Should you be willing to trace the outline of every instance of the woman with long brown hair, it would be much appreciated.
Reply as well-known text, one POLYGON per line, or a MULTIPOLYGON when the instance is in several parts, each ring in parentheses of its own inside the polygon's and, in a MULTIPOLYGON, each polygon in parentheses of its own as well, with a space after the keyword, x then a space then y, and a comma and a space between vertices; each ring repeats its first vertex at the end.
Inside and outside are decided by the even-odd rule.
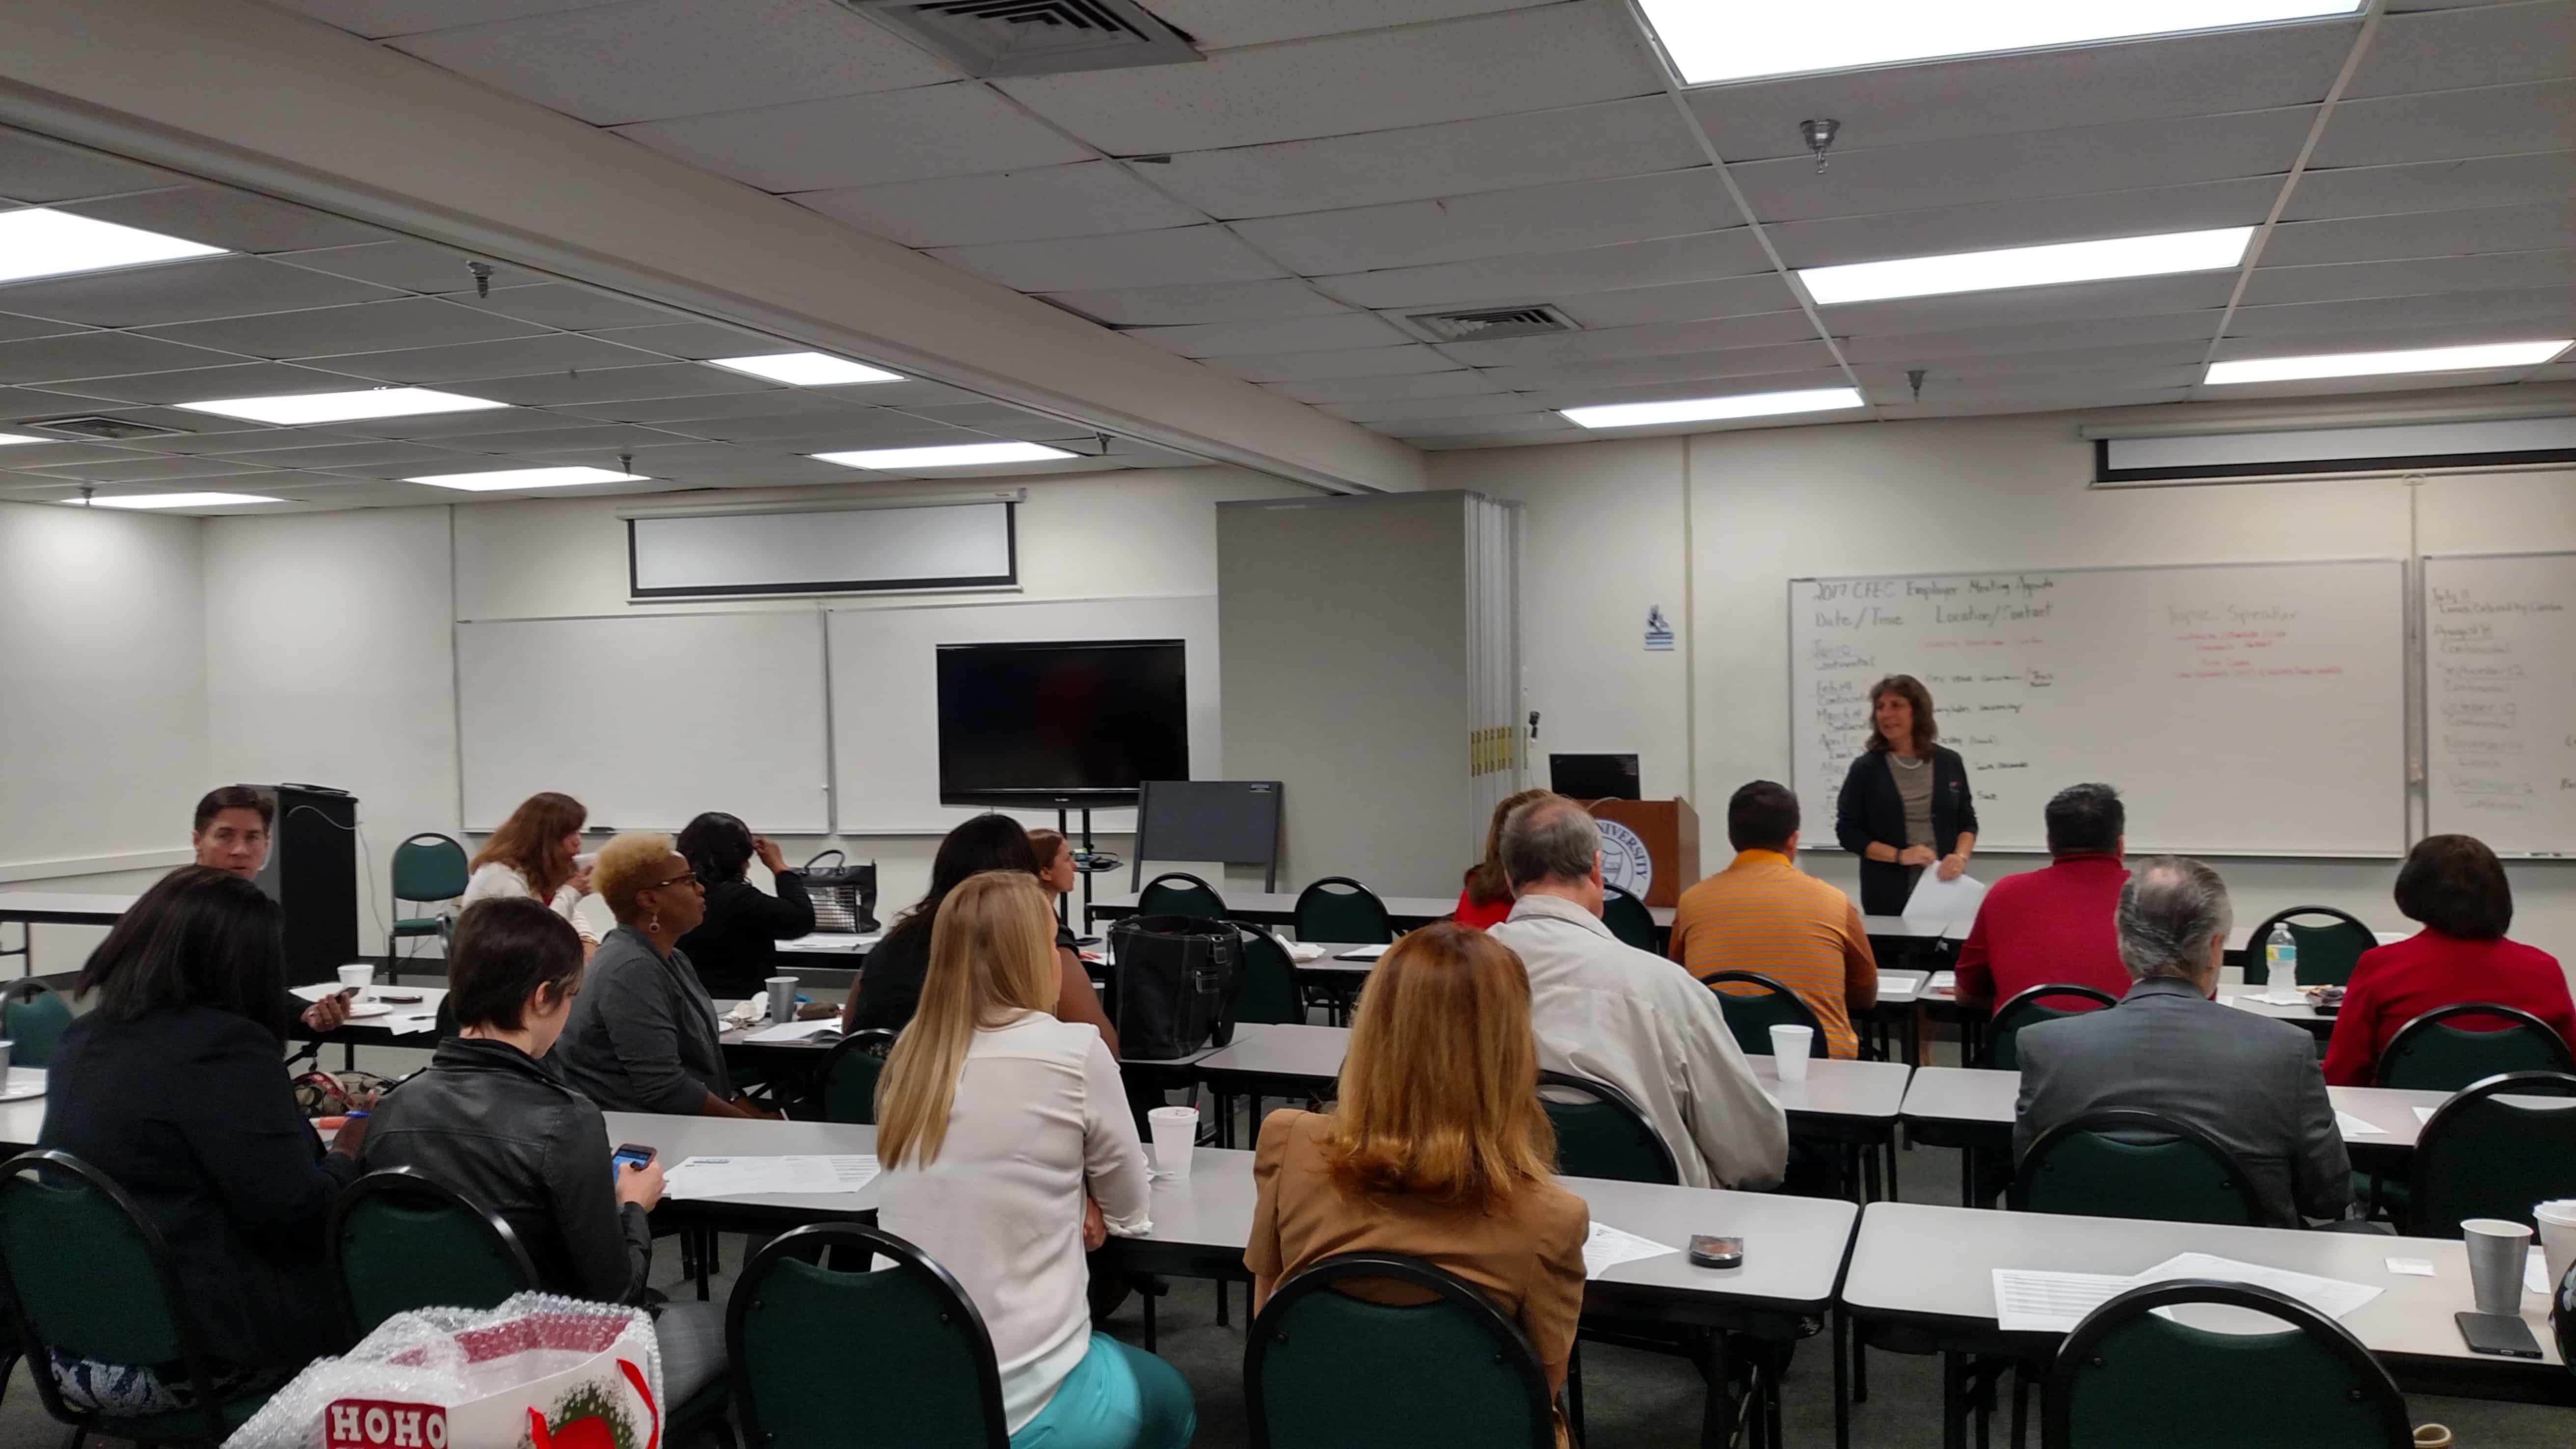
POLYGON ((1853 760, 1837 799, 1836 834, 1840 846, 1860 857, 1861 909, 1869 915, 1901 915, 1917 881, 1927 867, 1945 882, 1965 871, 1980 827, 1964 761, 1955 751, 1938 745, 1932 697, 1914 676, 1899 674, 1881 679, 1870 689, 1872 732, 1861 754, 1853 760))
MULTIPOLYGON (((1400 938, 1371 972, 1360 1000, 1334 1108, 1325 1113, 1274 1111, 1262 1125, 1254 1170, 1258 1196, 1245 1263, 1253 1275, 1256 1312, 1282 1280, 1319 1259, 1359 1251, 1393 1252, 1424 1259, 1476 1286, 1522 1329, 1547 1370, 1551 1391, 1563 1385, 1582 1303, 1588 1208, 1553 1179, 1554 1135, 1539 1101, 1527 978, 1517 955, 1480 929, 1439 922, 1400 938)), ((1357 1284, 1346 1291, 1389 1302, 1418 1301, 1413 1290, 1357 1284)))
POLYGON ((1501 861, 1500 840, 1508 817, 1518 807, 1551 793, 1533 788, 1504 797, 1494 808, 1480 862, 1465 873, 1460 901, 1452 919, 1461 924, 1483 928, 1498 924, 1509 916, 1515 901, 1501 861))
POLYGON ((598 940, 580 919, 576 905, 590 890, 590 871, 575 861, 588 811, 579 801, 557 792, 541 792, 522 802, 471 859, 469 884, 459 902, 459 911, 485 898, 534 898, 571 923, 581 935, 586 951, 596 946, 598 940))

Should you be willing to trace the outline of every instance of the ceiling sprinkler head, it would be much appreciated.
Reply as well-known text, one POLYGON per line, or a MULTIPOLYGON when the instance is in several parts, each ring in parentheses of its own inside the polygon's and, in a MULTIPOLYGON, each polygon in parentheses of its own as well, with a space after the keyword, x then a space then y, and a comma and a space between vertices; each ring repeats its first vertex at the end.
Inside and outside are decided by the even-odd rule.
POLYGON ((494 269, 487 263, 480 261, 468 261, 467 267, 474 284, 478 298, 488 298, 494 269))
POLYGON ((1823 174, 1827 166, 1826 153, 1832 145, 1839 131, 1839 121, 1831 118, 1821 118, 1801 121, 1799 128, 1804 144, 1816 158, 1816 173, 1823 174))
POLYGON ((1920 368, 1907 369, 1906 375, 1911 389, 1913 400, 1919 402, 1921 397, 1922 389, 1928 370, 1920 368))

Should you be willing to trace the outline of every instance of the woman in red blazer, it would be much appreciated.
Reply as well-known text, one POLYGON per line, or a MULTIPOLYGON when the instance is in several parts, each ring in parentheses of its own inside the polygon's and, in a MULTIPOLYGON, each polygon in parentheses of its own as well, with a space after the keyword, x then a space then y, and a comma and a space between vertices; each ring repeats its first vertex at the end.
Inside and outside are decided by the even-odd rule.
MULTIPOLYGON (((2520 1008, 2543 1020, 2565 1040, 2576 1044, 2576 1008, 2559 962, 2549 954, 2504 938, 2512 916, 2511 890, 2499 861, 2483 843, 2466 835, 2436 835, 2417 843, 2400 870, 2394 893, 2398 910, 2427 928, 2404 941, 2365 952, 2358 961, 2332 1034, 2322 1070, 2330 1085, 2371 1086, 2379 1056, 2400 1028, 2424 1013, 2459 1002, 2487 1002, 2520 1008)), ((2478 1018, 2454 1022, 2463 1029, 2479 1029, 2478 1018)))

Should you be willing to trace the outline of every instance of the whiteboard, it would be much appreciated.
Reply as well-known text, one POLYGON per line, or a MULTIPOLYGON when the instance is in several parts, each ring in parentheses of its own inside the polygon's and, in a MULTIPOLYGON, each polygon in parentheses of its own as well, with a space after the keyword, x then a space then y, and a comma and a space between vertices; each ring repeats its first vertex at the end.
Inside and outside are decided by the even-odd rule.
POLYGON ((2043 805, 2059 788, 2093 780, 2117 786, 2127 807, 2129 850, 2281 855, 2392 856, 2406 849, 2404 572, 2400 560, 2363 560, 1790 580, 1792 761, 1808 842, 1831 849, 1836 799, 1850 764, 1871 735, 1868 688, 1884 674, 1912 673, 1931 691, 1942 742, 1965 757, 1980 819, 1980 848, 2044 850, 2043 805))
POLYGON ((2423 562, 2428 824, 2430 832, 2473 834, 2502 856, 2576 856, 2576 553, 2427 557, 2423 562))
POLYGON ((567 793, 586 803, 592 828, 673 830, 705 810, 727 810, 767 834, 823 834, 830 828, 822 626, 817 610, 705 613, 463 622, 455 628, 463 828, 472 833, 492 830, 527 796, 546 789, 567 793))
MULTIPOLYGON (((939 800, 935 652, 939 644, 1180 638, 1185 644, 1187 718, 1192 775, 1201 779, 1221 779, 1216 597, 1202 596, 1053 600, 835 609, 828 611, 835 781, 842 833, 943 833, 984 808, 942 805, 939 800)), ((1107 835, 1133 832, 1135 810, 1094 810, 1094 830, 1107 835)), ((1054 825, 1052 809, 1007 811, 1031 824, 1054 825)))

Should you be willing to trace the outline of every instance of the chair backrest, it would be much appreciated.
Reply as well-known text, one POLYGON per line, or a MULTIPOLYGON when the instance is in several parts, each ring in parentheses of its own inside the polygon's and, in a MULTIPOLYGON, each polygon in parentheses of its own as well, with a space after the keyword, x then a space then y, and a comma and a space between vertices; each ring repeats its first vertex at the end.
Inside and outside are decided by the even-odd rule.
POLYGON ((74 1019, 66 998, 40 982, 30 980, 13 983, 0 1000, 0 1036, 12 1041, 11 1065, 41 1068, 48 1067, 64 1033, 74 1019))
POLYGON ((514 1294, 543 1286, 523 1243, 506 1220, 444 1184, 406 1167, 371 1172, 342 1191, 334 1202, 326 1240, 332 1275, 339 1287, 345 1332, 352 1344, 397 1313, 428 1307, 492 1309, 514 1294))
POLYGON ((899 1034, 889 1029, 873 1028, 850 1032, 826 1054, 819 1076, 824 1119, 836 1123, 871 1124, 875 1123, 876 1092, 886 1059, 899 1034))
POLYGON ((1236 977, 1237 995, 1235 1021, 1267 1024, 1302 1023, 1305 1019, 1305 1008, 1294 962, 1283 945, 1267 930, 1256 925, 1241 928, 1246 945, 1236 977))
POLYGON ((391 862, 391 895, 397 901, 431 902, 455 899, 464 893, 470 878, 468 853, 458 841, 443 834, 427 832, 411 836, 396 847, 391 862))
POLYGON ((2576 1072, 2576 1057, 2548 1024, 2527 1011, 2500 1004, 2464 1002, 2438 1008, 2411 1019, 2392 1036, 2376 1064, 2374 1079, 2377 1086, 2421 1090, 2456 1091, 2496 1074, 2526 1071, 2576 1072), (2479 1025, 2452 1025, 2456 1021, 2479 1025))
POLYGON ((2014 995, 1997 1009, 1988 1029, 1988 1042, 1981 1065, 1998 1070, 2018 1070, 2017 1037, 2020 1030, 2038 1022, 2082 1014, 2087 1011, 2117 1005, 2117 998, 2096 988, 2073 983, 2039 984, 2014 995), (2090 1003, 2082 1008, 2065 1004, 2075 1001, 2090 1003))
POLYGON ((2260 984, 2263 978, 2263 952, 2274 925, 2287 924, 2297 948, 2296 981, 2302 985, 2346 984, 2361 955, 2377 946, 2377 937, 2361 920, 2338 908, 2305 904, 2277 912, 2260 922, 2247 939, 2247 981, 2260 984), (2323 922, 2302 921, 2297 917, 2327 917, 2323 922))
POLYGON ((1675 1156, 1635 1101, 1615 1085, 1566 1073, 1542 1071, 1538 1074, 1543 1109, 1556 1129, 1558 1170, 1561 1175, 1672 1185, 1681 1181, 1675 1156), (1558 1100, 1577 1093, 1582 1100, 1558 1100), (1558 1089, 1557 1096, 1549 1096, 1548 1088, 1558 1089))
POLYGON ((916 1246, 884 1231, 850 1222, 804 1226, 774 1239, 752 1256, 731 1293, 727 1314, 727 1357, 745 1442, 773 1449, 832 1449, 859 1442, 923 1449, 1007 1449, 1009 1438, 994 1347, 982 1317, 955 1277, 916 1246), (886 1271, 870 1271, 872 1255, 893 1260, 886 1271))
MULTIPOLYGON (((218 1408, 205 1353, 182 1307, 182 1297, 162 1236, 123 1190, 90 1165, 60 1150, 22 1152, 0 1167, 0 1295, 9 1306, 20 1349, 41 1364, 48 1352, 113 1364, 185 1365, 197 1405, 218 1408)), ((70 1408, 61 1399, 52 1372, 31 1375, 48 1412, 65 1422, 86 1426, 107 1422, 95 1412, 70 1408)), ((212 1423, 209 1441, 225 1438, 229 1429, 212 1423)))
POLYGON ((2009 1206, 2015 1211, 2254 1226, 2266 1223, 2262 1204, 2242 1164, 2223 1146, 2200 1129, 2157 1113, 2133 1109, 2111 1109, 2084 1114, 2041 1133, 2024 1156, 2009 1191, 2009 1206))
POLYGON ((1137 914, 1146 916, 1173 915, 1205 919, 1225 919, 1226 908, 1218 892, 1200 877, 1184 872, 1166 872, 1149 881, 1139 894, 1137 914))
POLYGON ((1303 888, 1294 907, 1294 926, 1299 940, 1367 945, 1392 943, 1394 936, 1391 920, 1381 900, 1366 886, 1352 878, 1335 876, 1320 879, 1303 888))
POLYGON ((1773 1052, 1769 1031, 1773 1025, 1804 1025, 1812 1031, 1810 1057, 1821 1058, 1829 1056, 1829 1044, 1821 1022, 1812 1009, 1790 989, 1776 979, 1754 972, 1729 970, 1714 973, 1701 979, 1717 996, 1728 1024, 1745 1054, 1767 1056, 1773 1052), (1723 989, 1729 984, 1756 987, 1755 991, 1739 992, 1723 989))
POLYGON ((1650 910, 1641 898, 1621 887, 1611 885, 1605 887, 1602 914, 1602 920, 1614 936, 1623 943, 1640 950, 1655 951, 1655 924, 1650 910))
POLYGON ((2453 1095, 2421 1127, 2410 1169, 2411 1189, 2401 1217, 2403 1234, 2459 1239, 2461 1220, 2482 1217, 2530 1222, 2533 1204, 2576 1195, 2576 1106, 2523 1105, 2499 1099, 2506 1097, 2576 1097, 2576 1075, 2557 1072, 2518 1072, 2489 1077, 2453 1095))
POLYGON ((2043 1449, 2270 1449, 2293 1444, 2312 1449, 2401 1449, 2414 1443, 2405 1401, 2389 1374, 2344 1326, 2287 1296, 2255 1285, 2177 1279, 2129 1290, 2096 1307, 2063 1341, 2047 1378, 2043 1412, 2043 1449), (2288 1324, 2286 1331, 2258 1333, 2218 1332, 2158 1315, 2154 1310, 2180 1304, 2216 1304, 2249 1310, 2288 1324))
POLYGON ((1341 1446, 1400 1442, 1410 1449, 1551 1449, 1556 1441, 1548 1387, 1540 1360, 1512 1323, 1470 1285, 1423 1260, 1398 1255, 1362 1253, 1323 1259, 1281 1283, 1248 1331, 1243 1374, 1253 1449, 1337 1449, 1341 1446), (1355 1280, 1403 1283, 1422 1290, 1429 1301, 1399 1307, 1351 1297, 1337 1286, 1355 1280))

